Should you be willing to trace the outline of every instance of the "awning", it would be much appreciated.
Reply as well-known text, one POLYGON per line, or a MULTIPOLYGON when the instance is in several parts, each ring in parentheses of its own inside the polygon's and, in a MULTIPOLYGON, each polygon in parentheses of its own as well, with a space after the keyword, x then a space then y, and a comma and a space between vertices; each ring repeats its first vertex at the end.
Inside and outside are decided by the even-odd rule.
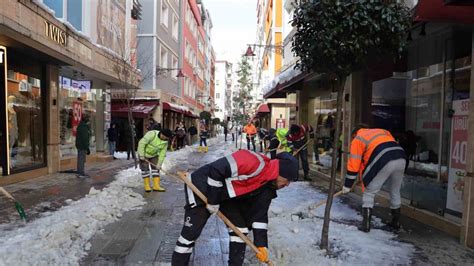
MULTIPOLYGON (((154 110, 159 104, 159 103, 155 101, 153 102, 134 102, 132 103, 130 108, 132 113, 132 116, 138 118, 147 118, 154 110)), ((128 115, 129 108, 127 104, 128 103, 112 103, 111 108, 111 112, 114 116, 123 117, 127 117, 128 115)))
POLYGON ((286 93, 288 92, 287 88, 288 88, 303 80, 303 79, 312 74, 313 73, 304 73, 297 69, 289 68, 277 76, 268 84, 263 88, 264 98, 286 98, 286 93))
POLYGON ((163 110, 176 112, 179 113, 184 113, 185 111, 185 109, 181 106, 171 103, 167 102, 163 102, 162 105, 163 110))
POLYGON ((474 24, 474 6, 470 5, 461 6, 451 5, 446 5, 444 0, 419 0, 419 1, 416 7, 415 17, 415 21, 422 22, 438 22, 451 23, 470 24, 474 24))
POLYGON ((270 113, 270 107, 269 109, 268 104, 262 104, 257 108, 257 112, 255 113, 270 113))
POLYGON ((189 111, 186 111, 184 115, 191 118, 199 118, 199 115, 193 112, 193 111, 187 110, 189 111))

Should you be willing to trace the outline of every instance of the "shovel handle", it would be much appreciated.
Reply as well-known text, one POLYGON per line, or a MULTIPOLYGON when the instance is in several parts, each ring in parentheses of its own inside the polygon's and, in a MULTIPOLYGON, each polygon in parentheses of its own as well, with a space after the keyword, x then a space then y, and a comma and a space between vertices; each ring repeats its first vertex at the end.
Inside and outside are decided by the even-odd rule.
MULTIPOLYGON (((325 204, 326 204, 327 200, 323 200, 321 201, 312 208, 315 209, 325 204)), ((334 198, 341 195, 343 191, 342 190, 338 192, 333 195, 333 199, 334 198)))
POLYGON ((16 201, 14 197, 2 187, 0 187, 0 192, 2 192, 5 196, 13 201, 16 201))

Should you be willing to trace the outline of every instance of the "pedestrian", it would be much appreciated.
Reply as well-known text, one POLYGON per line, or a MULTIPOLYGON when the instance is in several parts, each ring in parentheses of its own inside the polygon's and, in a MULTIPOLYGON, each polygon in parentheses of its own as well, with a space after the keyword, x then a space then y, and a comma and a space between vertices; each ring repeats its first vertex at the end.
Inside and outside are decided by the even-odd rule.
POLYGON ((200 130, 199 134, 200 138, 200 142, 198 150, 200 152, 208 152, 207 140, 208 136, 208 127, 205 120, 202 120, 200 124, 200 130))
POLYGON ((158 126, 156 124, 154 129, 147 132, 138 144, 138 154, 140 161, 140 167, 144 185, 145 192, 151 192, 150 181, 150 176, 153 180, 153 191, 165 192, 165 188, 161 187, 160 182, 160 177, 159 173, 166 155, 168 147, 168 141, 172 136, 171 130, 167 129, 158 130, 158 126))
POLYGON ((119 139, 119 131, 115 123, 112 123, 110 127, 107 132, 108 143, 109 149, 109 154, 113 156, 113 159, 117 159, 114 154, 115 154, 116 146, 117 142, 119 139))
POLYGON ((355 180, 358 175, 361 182, 363 194, 362 201, 362 212, 363 220, 359 230, 369 233, 371 226, 371 219, 372 209, 374 205, 374 197, 380 190, 385 182, 390 178, 390 205, 392 217, 392 221, 388 224, 393 230, 398 230, 400 226, 399 222, 401 201, 400 193, 401 185, 405 168, 405 161, 406 155, 404 150, 395 140, 389 131, 382 129, 372 128, 362 125, 353 129, 351 136, 351 142, 350 153, 347 165, 347 173, 343 189, 343 193, 347 193, 351 191, 355 180))
POLYGON ((194 138, 198 133, 198 132, 197 128, 193 125, 192 124, 189 128, 190 139, 192 140, 190 140, 191 146, 194 142, 194 138))
POLYGON ((254 124, 253 124, 250 120, 246 126, 244 126, 243 132, 246 133, 247 147, 248 150, 250 150, 250 141, 252 144, 254 153, 256 150, 255 141, 255 137, 257 133, 257 130, 254 124))
POLYGON ((264 151, 266 148, 266 143, 265 143, 269 133, 268 130, 262 127, 261 126, 258 130, 259 141, 260 145, 260 152, 264 152, 264 151))
POLYGON ((288 147, 292 149, 292 152, 299 150, 298 154, 296 154, 296 159, 301 159, 303 171, 304 171, 304 175, 303 180, 308 181, 312 181, 308 176, 309 172, 308 155, 308 148, 307 150, 308 142, 308 134, 311 139, 315 138, 314 137, 314 133, 313 128, 309 125, 300 125, 292 124, 287 137, 288 147))
POLYGON ((77 160, 77 177, 89 177, 85 172, 86 156, 90 154, 90 149, 89 147, 91 134, 89 124, 88 126, 89 119, 88 115, 84 114, 76 130, 76 138, 75 145, 78 153, 77 160))
MULTIPOLYGON (((266 156, 245 150, 241 150, 201 167, 186 177, 207 197, 207 205, 185 185, 186 202, 185 211, 185 221, 172 257, 172 266, 188 265, 196 241, 211 214, 215 213, 220 210, 243 234, 248 234, 249 230, 253 230, 253 241, 260 251, 256 257, 263 262, 268 260, 267 242, 268 210, 272 199, 276 197, 276 190, 286 186, 297 177, 297 160, 288 153, 278 154, 277 159, 271 160, 266 156)), ((229 229, 230 240, 228 265, 243 265, 245 253, 245 246, 244 241, 229 229)))
POLYGON ((230 130, 232 133, 232 124, 230 120, 230 117, 227 117, 226 121, 223 123, 223 127, 225 139, 225 143, 227 140, 227 136, 230 130))
POLYGON ((134 131, 128 122, 126 122, 124 128, 122 138, 124 145, 126 149, 127 155, 127 160, 130 160, 130 157, 131 155, 134 160, 136 158, 134 149, 133 148, 133 142, 132 142, 135 137, 134 131))
POLYGON ((185 139, 187 135, 187 131, 183 121, 181 121, 178 125, 175 130, 175 132, 177 139, 177 149, 183 148, 184 146, 185 139))

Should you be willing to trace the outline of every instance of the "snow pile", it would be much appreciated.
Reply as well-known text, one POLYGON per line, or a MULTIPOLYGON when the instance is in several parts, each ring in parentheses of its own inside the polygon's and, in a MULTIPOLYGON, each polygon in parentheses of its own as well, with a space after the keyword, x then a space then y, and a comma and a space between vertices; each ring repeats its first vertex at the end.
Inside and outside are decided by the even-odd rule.
POLYGON ((140 194, 136 193, 131 189, 141 186, 141 178, 139 170, 132 168, 119 172, 114 181, 101 191, 91 188, 90 193, 78 201, 66 200, 69 205, 46 215, 15 230, 3 232, 0 238, 0 265, 78 265, 81 258, 87 255, 87 251, 91 246, 89 240, 104 226, 119 219, 124 212, 136 209, 145 204, 144 198, 140 194))
MULTIPOLYGON (((369 234, 357 230, 357 226, 360 222, 361 218, 358 213, 346 205, 342 204, 336 199, 333 205, 329 235, 329 239, 333 256, 328 256, 325 251, 319 249, 319 244, 324 214, 324 205, 316 209, 312 208, 319 202, 326 199, 326 195, 317 190, 304 181, 299 183, 293 183, 288 187, 279 191, 278 196, 272 203, 269 214, 269 240, 271 259, 277 265, 322 265, 333 264, 344 265, 371 264, 376 265, 399 264, 409 264, 414 248, 411 244, 398 242, 395 235, 389 232, 373 228, 369 234)), ((378 219, 372 224, 381 225, 380 219, 378 219)))

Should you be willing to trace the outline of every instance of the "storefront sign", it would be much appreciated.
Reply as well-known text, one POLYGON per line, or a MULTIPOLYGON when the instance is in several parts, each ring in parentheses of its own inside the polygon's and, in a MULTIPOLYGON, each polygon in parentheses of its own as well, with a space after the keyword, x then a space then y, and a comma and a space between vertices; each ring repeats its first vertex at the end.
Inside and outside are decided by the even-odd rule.
POLYGON ((465 100, 459 100, 453 101, 453 109, 455 112, 452 119, 451 136, 450 162, 448 186, 447 201, 447 208, 458 213, 462 213, 463 209, 463 200, 464 178, 466 171, 466 165, 468 142, 468 125, 469 99, 465 100))
POLYGON ((285 119, 276 119, 276 126, 277 130, 279 128, 285 128, 286 124, 286 123, 285 119))
POLYGON ((67 43, 68 35, 66 32, 59 28, 55 25, 46 20, 44 20, 45 30, 45 34, 48 38, 62 46, 67 46, 67 43))
POLYGON ((73 104, 72 108, 73 108, 72 127, 72 132, 73 136, 76 136, 77 131, 77 127, 79 124, 82 118, 83 110, 82 102, 78 101, 74 101, 73 104))

